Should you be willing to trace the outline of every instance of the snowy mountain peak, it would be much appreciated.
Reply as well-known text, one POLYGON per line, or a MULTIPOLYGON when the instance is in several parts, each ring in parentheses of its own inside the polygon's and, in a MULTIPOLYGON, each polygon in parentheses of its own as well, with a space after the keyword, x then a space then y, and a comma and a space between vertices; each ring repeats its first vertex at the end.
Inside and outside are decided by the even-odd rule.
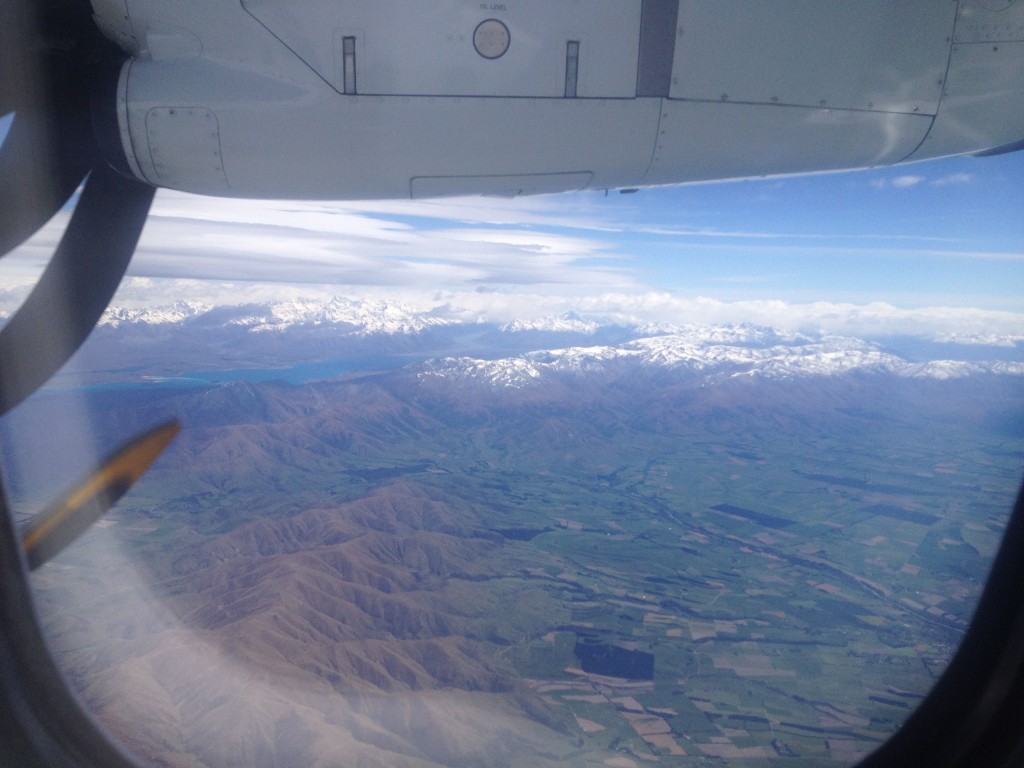
POLYGON ((447 325, 451 322, 425 311, 397 302, 335 298, 328 300, 301 299, 261 304, 253 304, 217 307, 195 302, 179 301, 172 305, 143 309, 109 308, 103 315, 99 325, 110 327, 179 324, 198 322, 208 325, 241 328, 254 333, 278 332, 293 328, 336 327, 346 333, 358 335, 383 334, 415 334, 432 327, 447 325))
POLYGON ((428 328, 450 324, 446 320, 401 303, 376 300, 361 301, 336 297, 328 301, 318 300, 294 300, 271 304, 262 312, 238 323, 248 325, 253 332, 268 332, 284 330, 293 327, 339 326, 358 334, 409 334, 418 333, 428 328))
POLYGON ((592 335, 602 328, 597 321, 587 320, 574 312, 570 311, 558 316, 547 316, 532 320, 515 320, 500 327, 501 332, 516 333, 532 331, 551 332, 568 332, 592 335))
POLYGON ((173 304, 149 308, 134 309, 111 307, 105 310, 97 325, 116 328, 126 325, 161 325, 181 323, 194 318, 211 310, 211 306, 203 303, 186 301, 178 301, 173 304))

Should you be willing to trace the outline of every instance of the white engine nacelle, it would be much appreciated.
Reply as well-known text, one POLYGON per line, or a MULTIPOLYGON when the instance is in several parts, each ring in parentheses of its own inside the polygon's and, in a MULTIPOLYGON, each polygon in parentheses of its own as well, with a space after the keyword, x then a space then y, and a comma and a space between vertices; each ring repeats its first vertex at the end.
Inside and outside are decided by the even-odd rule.
POLYGON ((134 57, 123 68, 116 100, 122 145, 133 174, 154 185, 222 196, 313 199, 434 197, 461 194, 515 195, 576 189, 630 187, 877 166, 1011 145, 1024 137, 1024 3, 1011 0, 862 0, 856 4, 815 0, 509 0, 505 2, 362 0, 92 0, 100 27, 134 57))

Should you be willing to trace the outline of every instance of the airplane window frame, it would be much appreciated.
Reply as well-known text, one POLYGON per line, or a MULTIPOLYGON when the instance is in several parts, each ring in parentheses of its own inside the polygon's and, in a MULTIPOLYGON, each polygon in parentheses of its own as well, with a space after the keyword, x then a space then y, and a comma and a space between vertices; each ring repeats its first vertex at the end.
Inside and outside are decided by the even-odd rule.
MULTIPOLYGON (((858 763, 859 768, 918 765, 940 768, 1024 766, 1024 520, 1024 488, 1019 494, 969 628, 943 675, 903 725, 881 747, 858 763)), ((3 488, 0 482, 0 617, 0 766, 31 768, 46 766, 103 766, 107 768, 131 768, 140 764, 114 743, 77 699, 57 665, 40 628, 30 587, 26 559, 3 488)), ((1021 141, 980 153, 985 155, 1022 149, 1021 141)))

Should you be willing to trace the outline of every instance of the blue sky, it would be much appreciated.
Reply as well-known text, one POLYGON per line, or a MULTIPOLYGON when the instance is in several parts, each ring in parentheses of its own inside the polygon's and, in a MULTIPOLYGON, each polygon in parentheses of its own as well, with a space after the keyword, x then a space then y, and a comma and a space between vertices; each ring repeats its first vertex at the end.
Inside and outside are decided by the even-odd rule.
POLYGON ((1024 153, 989 159, 957 158, 881 170, 645 190, 614 205, 612 216, 633 225, 612 238, 617 252, 637 257, 624 263, 644 283, 726 299, 774 298, 789 301, 887 301, 901 306, 962 305, 1019 311, 1024 307, 1024 153))
MULTIPOLYGON (((454 314, 499 320, 573 310, 671 322, 737 320, 797 325, 836 315, 877 318, 894 331, 941 324, 943 332, 992 333, 1024 337, 1024 152, 992 158, 955 158, 874 170, 648 189, 632 194, 593 192, 516 199, 466 198, 445 200, 308 203, 203 198, 160 190, 127 279, 114 303, 126 306, 153 305, 183 299, 219 303, 310 296, 384 297, 437 306, 454 314)), ((0 311, 12 311, 54 248, 68 215, 66 211, 0 265, 0 311)))

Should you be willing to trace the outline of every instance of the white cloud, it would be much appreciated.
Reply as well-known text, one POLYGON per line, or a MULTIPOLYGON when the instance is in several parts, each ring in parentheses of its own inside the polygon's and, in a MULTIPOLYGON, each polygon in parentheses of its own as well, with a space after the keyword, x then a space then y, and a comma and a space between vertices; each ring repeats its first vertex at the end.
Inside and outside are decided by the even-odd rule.
MULTIPOLYGON (((128 272, 129 276, 174 279, 333 284, 336 292, 352 286, 391 287, 429 285, 442 289, 471 288, 484 284, 571 287, 578 292, 636 285, 627 258, 614 253, 610 244, 596 233, 606 229, 604 218, 588 213, 586 198, 569 205, 559 197, 510 200, 475 198, 421 202, 310 203, 206 198, 162 189, 157 195, 128 272)), ((55 248, 69 217, 63 212, 3 262, 0 310, 7 309, 35 278, 55 248)))
POLYGON ((918 185, 925 180, 923 176, 915 175, 902 175, 892 179, 891 182, 892 186, 899 188, 907 188, 918 185))
POLYGON ((747 322, 789 331, 818 332, 857 336, 909 335, 932 339, 969 338, 1024 341, 1024 313, 943 306, 903 308, 884 302, 861 304, 822 301, 802 303, 777 300, 724 301, 704 296, 686 296, 671 292, 646 289, 631 291, 611 287, 584 295, 514 286, 471 289, 427 289, 410 285, 390 287, 364 286, 339 291, 337 286, 323 285, 129 278, 115 297, 115 306, 135 308, 168 305, 182 298, 213 305, 226 305, 301 299, 327 300, 339 294, 352 299, 372 299, 399 302, 439 317, 470 323, 477 322, 507 323, 516 320, 532 320, 573 311, 585 316, 626 325, 648 324, 673 325, 747 322))
MULTIPOLYGON (((598 194, 513 199, 463 198, 429 201, 387 201, 316 203, 205 198, 161 189, 117 302, 129 306, 148 306, 188 298, 218 304, 308 296, 411 297, 459 317, 513 320, 574 309, 655 322, 675 322, 677 318, 744 320, 792 328, 802 322, 849 327, 903 328, 905 332, 956 332, 958 322, 975 323, 960 311, 899 310, 889 304, 803 304, 804 297, 859 301, 882 297, 903 304, 960 302, 940 296, 899 296, 894 286, 859 292, 802 283, 803 274, 773 276, 764 291, 791 302, 722 302, 654 291, 671 284, 652 282, 672 273, 675 286, 691 281, 691 290, 737 299, 760 295, 759 282, 770 278, 748 265, 732 276, 727 269, 708 277, 709 265, 748 253, 746 241, 756 241, 759 261, 784 256, 868 259, 877 270, 880 257, 896 254, 932 259, 971 259, 1008 262, 1024 260, 1023 252, 941 250, 949 238, 913 235, 778 233, 768 227, 686 226, 678 221, 697 216, 691 208, 654 222, 624 224, 621 218, 636 213, 631 207, 611 205, 598 194), (640 249, 664 236, 671 249, 657 254, 662 262, 646 261, 640 249), (866 241, 924 241, 911 249, 866 241)), ((69 214, 61 212, 36 236, 3 261, 0 277, 0 312, 14 309, 56 246, 69 214)), ((969 174, 951 173, 930 182, 922 175, 905 175, 872 182, 900 189, 924 183, 969 183, 969 174)), ((1020 333, 1020 316, 983 316, 996 327, 1020 333)))
POLYGON ((608 244, 588 234, 586 216, 567 217, 553 204, 550 217, 536 200, 523 202, 522 209, 513 211, 508 201, 458 200, 418 204, 411 201, 365 203, 311 204, 270 201, 210 200, 177 193, 159 194, 129 273, 136 276, 204 278, 218 280, 247 280, 391 286, 429 284, 445 288, 486 283, 502 284, 603 286, 633 281, 626 269, 608 264, 608 244))
POLYGON ((1024 314, 955 307, 900 308, 884 302, 875 302, 863 305, 832 302, 793 303, 776 300, 762 300, 727 302, 705 297, 682 297, 668 293, 647 293, 635 295, 606 294, 579 302, 573 306, 583 313, 601 315, 627 322, 722 323, 749 322, 785 330, 847 334, 855 336, 910 335, 931 338, 954 334, 962 336, 983 334, 1024 339, 1024 314))
POLYGON ((870 182, 872 186, 878 189, 892 188, 903 189, 909 188, 920 184, 926 180, 924 176, 906 174, 890 178, 876 178, 870 182))
POLYGON ((947 175, 936 179, 930 182, 931 185, 940 187, 944 186, 961 185, 973 183, 974 179, 973 175, 965 172, 960 172, 947 175))
MULTIPOLYGON (((554 282, 558 274, 570 279, 576 274, 571 265, 580 254, 591 254, 590 247, 570 237, 567 242, 526 232, 512 244, 521 259, 535 259, 533 267, 545 277, 532 284, 522 274, 523 265, 505 265, 501 249, 481 255, 471 249, 449 262, 389 260, 387 267, 367 263, 366 256, 350 255, 342 266, 303 261, 296 253, 287 264, 300 279, 287 280, 275 271, 270 280, 240 280, 225 274, 215 279, 185 278, 170 270, 168 276, 138 275, 126 277, 113 302, 115 306, 131 308, 163 306, 184 299, 215 305, 228 305, 307 298, 327 300, 335 296, 398 301, 443 317, 467 322, 529 320, 571 311, 623 324, 754 323, 786 330, 846 334, 859 337, 898 334, 934 338, 1024 339, 1024 313, 949 306, 899 307, 887 302, 862 303, 823 301, 740 300, 730 301, 654 289, 623 278, 622 269, 587 266, 588 284, 554 282), (307 268, 319 275, 329 268, 349 279, 347 283, 307 281, 307 268), (384 282, 386 269, 401 273, 384 282), (368 279, 357 280, 362 269, 368 279)), ((27 292, 40 265, 27 256, 16 260, 31 267, 22 281, 7 281, 0 289, 0 312, 13 310, 27 292)), ((489 229, 479 237, 456 229, 448 245, 487 244, 489 229)), ((202 269, 204 257, 177 253, 185 273, 202 269)), ((213 262, 228 268, 235 257, 220 254, 213 262)))
POLYGON ((964 172, 956 172, 933 179, 929 179, 925 176, 906 174, 890 178, 875 178, 870 183, 875 189, 884 189, 889 188, 904 189, 913 187, 925 183, 931 186, 939 187, 971 184, 974 180, 974 175, 964 172))

